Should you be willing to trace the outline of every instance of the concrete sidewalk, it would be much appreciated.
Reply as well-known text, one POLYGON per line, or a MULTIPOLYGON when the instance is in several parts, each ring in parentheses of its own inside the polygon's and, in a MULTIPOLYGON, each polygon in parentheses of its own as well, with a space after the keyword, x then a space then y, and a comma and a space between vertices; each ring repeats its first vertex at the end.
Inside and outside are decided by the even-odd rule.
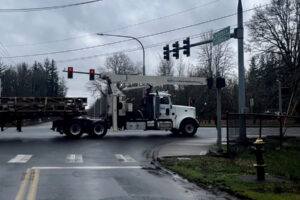
POLYGON ((210 138, 206 139, 190 139, 166 144, 156 149, 155 157, 159 160, 163 159, 165 157, 189 156, 195 156, 204 155, 208 153, 212 145, 216 144, 216 139, 214 138, 210 138))

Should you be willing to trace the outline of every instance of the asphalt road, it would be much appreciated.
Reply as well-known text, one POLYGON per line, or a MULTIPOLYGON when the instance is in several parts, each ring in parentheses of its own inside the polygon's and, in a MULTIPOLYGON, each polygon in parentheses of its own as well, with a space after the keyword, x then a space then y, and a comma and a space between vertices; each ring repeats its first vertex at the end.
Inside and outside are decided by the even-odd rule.
MULTIPOLYGON (((41 126, 23 128, 23 133, 16 133, 15 129, 9 129, 0 134, 0 200, 14 199, 21 200, 25 199, 32 200, 36 199, 47 200, 90 200, 138 199, 153 200, 213 199, 225 199, 222 194, 216 195, 199 188, 177 177, 156 169, 151 163, 151 151, 161 145, 190 139, 173 137, 167 132, 158 132, 154 131, 142 132, 135 131, 111 132, 103 139, 93 139, 86 137, 76 140, 69 139, 50 130, 50 124, 39 125, 41 126)), ((195 140, 204 140, 217 137, 215 128, 205 128, 199 129, 195 140)))

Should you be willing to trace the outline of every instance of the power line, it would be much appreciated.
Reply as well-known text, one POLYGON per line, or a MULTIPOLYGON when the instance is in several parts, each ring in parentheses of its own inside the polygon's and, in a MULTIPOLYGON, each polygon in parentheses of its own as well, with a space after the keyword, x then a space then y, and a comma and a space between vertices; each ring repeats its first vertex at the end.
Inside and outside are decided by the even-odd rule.
MULTIPOLYGON (((128 29, 137 26, 150 23, 156 21, 172 17, 178 15, 186 13, 196 9, 202 8, 203 7, 208 6, 217 2, 221 0, 214 0, 214 1, 206 3, 207 4, 201 4, 197 6, 192 7, 187 9, 172 13, 171 14, 148 20, 142 21, 138 23, 134 24, 132 24, 109 30, 103 31, 103 33, 109 33, 113 32, 128 29)), ((85 35, 80 35, 67 38, 54 40, 42 42, 35 43, 29 44, 24 44, 10 45, 6 45, 6 47, 10 47, 27 46, 31 46, 47 44, 72 40, 86 37, 94 35, 95 34, 83 34, 85 35)))
POLYGON ((84 2, 69 4, 65 5, 51 6, 45 7, 29 8, 22 8, 6 9, 1 8, 0 11, 1 12, 5 13, 18 12, 29 12, 40 11, 49 10, 60 9, 69 7, 73 7, 82 5, 94 3, 99 2, 104 0, 93 0, 84 2))
MULTIPOLYGON (((133 39, 130 39, 126 40, 122 40, 115 42, 98 45, 73 49, 58 51, 42 53, 33 54, 21 55, 5 57, 2 58, 22 58, 27 57, 42 56, 47 55, 60 54, 65 53, 78 51, 96 48, 110 45, 127 42, 132 40, 133 39)), ((164 31, 160 32, 137 37, 138 39, 142 39, 168 33, 185 29, 209 23, 216 21, 234 16, 236 16, 237 13, 232 13, 234 14, 231 14, 217 18, 205 21, 190 25, 180 27, 164 31)), ((243 12, 249 12, 259 7, 255 7, 255 8, 248 9, 243 12)))
POLYGON ((213 4, 221 0, 214 0, 214 1, 203 4, 201 4, 197 6, 193 7, 177 12, 167 15, 152 19, 139 22, 139 23, 129 25, 114 29, 109 30, 104 32, 104 33, 108 33, 122 30, 127 29, 132 27, 149 23, 160 20, 171 17, 183 14, 191 11, 194 10, 205 7, 209 5, 213 4))

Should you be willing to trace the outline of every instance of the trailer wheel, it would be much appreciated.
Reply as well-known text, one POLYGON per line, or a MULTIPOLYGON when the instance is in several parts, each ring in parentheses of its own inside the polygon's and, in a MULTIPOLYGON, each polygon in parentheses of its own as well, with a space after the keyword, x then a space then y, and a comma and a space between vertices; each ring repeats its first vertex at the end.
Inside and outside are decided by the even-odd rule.
POLYGON ((105 136, 107 132, 107 128, 105 124, 101 122, 97 122, 93 124, 92 125, 92 126, 89 132, 89 135, 92 137, 97 138, 101 138, 105 136))
POLYGON ((194 136, 196 134, 198 126, 197 125, 195 121, 190 119, 185 121, 184 121, 181 126, 180 130, 181 130, 184 136, 194 136))
POLYGON ((81 123, 80 123, 77 121, 73 121, 70 123, 65 127, 64 132, 68 137, 73 138, 78 138, 82 136, 83 132, 81 123))

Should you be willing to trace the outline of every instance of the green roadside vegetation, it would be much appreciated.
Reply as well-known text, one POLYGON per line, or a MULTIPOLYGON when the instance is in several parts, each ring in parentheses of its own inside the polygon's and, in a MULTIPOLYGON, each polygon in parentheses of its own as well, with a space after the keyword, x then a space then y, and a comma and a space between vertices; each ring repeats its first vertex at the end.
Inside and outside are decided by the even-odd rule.
POLYGON ((245 182, 239 178, 242 176, 251 175, 255 176, 256 171, 253 165, 255 162, 255 154, 251 153, 250 147, 243 151, 239 152, 235 158, 229 158, 211 155, 193 157, 189 160, 179 160, 176 158, 168 158, 161 162, 163 166, 177 173, 188 180, 197 184, 202 187, 213 188, 218 188, 242 199, 277 200, 287 199, 300 200, 300 138, 292 138, 286 140, 283 144, 283 148, 278 151, 279 140, 269 139, 266 140, 265 152, 264 157, 267 165, 266 172, 270 176, 280 178, 281 182, 245 182))

